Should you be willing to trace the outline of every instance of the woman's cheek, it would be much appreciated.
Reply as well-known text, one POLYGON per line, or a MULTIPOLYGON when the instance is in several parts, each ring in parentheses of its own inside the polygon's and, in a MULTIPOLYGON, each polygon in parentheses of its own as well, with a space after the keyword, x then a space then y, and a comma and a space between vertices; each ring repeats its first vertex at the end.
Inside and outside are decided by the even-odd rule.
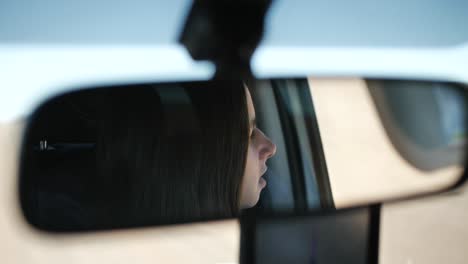
POLYGON ((249 144, 247 156, 246 166, 245 173, 244 175, 248 175, 251 176, 254 174, 256 165, 256 154, 255 147, 251 144, 249 144))
POLYGON ((256 150, 257 148, 257 142, 254 140, 252 140, 249 145, 249 146, 248 150, 249 149, 248 153, 249 151, 248 155, 255 159, 256 158, 258 158, 258 154, 256 150))

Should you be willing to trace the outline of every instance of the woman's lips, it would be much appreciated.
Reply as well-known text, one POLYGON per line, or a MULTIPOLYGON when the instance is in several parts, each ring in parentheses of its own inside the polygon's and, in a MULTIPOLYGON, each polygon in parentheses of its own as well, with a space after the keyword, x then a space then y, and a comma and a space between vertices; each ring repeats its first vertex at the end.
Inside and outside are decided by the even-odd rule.
POLYGON ((269 168, 265 165, 262 170, 262 173, 260 174, 261 176, 259 180, 259 182, 260 188, 264 188, 265 187, 267 183, 265 179, 262 177, 266 172, 268 169, 269 168))

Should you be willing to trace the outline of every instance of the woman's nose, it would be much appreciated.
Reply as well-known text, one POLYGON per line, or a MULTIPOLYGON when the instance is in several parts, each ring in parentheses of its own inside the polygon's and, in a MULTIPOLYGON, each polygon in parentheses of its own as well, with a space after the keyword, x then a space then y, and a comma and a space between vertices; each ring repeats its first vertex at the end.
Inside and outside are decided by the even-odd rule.
POLYGON ((276 146, 263 132, 261 133, 264 141, 263 145, 262 154, 262 159, 268 159, 274 156, 276 152, 276 146))
POLYGON ((267 139, 269 143, 269 155, 268 153, 267 159, 268 159, 274 156, 276 153, 277 146, 268 138, 267 139))

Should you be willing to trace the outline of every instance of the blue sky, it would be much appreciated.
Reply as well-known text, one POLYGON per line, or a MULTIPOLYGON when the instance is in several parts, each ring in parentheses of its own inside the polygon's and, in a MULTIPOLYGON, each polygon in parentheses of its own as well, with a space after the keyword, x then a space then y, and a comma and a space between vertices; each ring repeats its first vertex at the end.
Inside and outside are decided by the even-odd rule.
MULTIPOLYGON (((468 1, 460 0, 401 0, 383 1, 361 0, 348 1, 328 0, 278 0, 273 2, 267 21, 267 31, 263 44, 278 46, 403 46, 425 46, 434 47, 460 44, 468 40, 468 1)), ((157 1, 145 0, 134 1, 108 0, 95 1, 91 0, 70 1, 56 0, 30 1, 26 0, 1 0, 0 5, 0 43, 37 43, 86 44, 170 44, 175 42, 191 2, 186 0, 157 1)))

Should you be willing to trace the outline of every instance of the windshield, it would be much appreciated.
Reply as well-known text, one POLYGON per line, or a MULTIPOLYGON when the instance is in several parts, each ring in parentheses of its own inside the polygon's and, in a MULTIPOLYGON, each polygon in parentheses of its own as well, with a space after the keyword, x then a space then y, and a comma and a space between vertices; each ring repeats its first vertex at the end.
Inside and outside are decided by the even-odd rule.
MULTIPOLYGON (((293 1, 277 0, 273 2, 266 21, 266 34, 263 42, 263 46, 346 46, 435 47, 461 45, 468 40, 468 33, 465 29, 468 19, 466 13, 468 1, 450 1, 450 5, 443 1, 431 0, 404 1, 398 0, 377 2, 368 0, 346 2, 333 0, 329 1, 293 1)), ((189 0, 177 0, 164 2, 146 1, 131 2, 127 1, 97 1, 86 0, 70 3, 57 0, 39 1, 19 1, 7 0, 2 2, 0 10, 0 43, 93 44, 176 44, 180 32, 191 3, 189 0)))

